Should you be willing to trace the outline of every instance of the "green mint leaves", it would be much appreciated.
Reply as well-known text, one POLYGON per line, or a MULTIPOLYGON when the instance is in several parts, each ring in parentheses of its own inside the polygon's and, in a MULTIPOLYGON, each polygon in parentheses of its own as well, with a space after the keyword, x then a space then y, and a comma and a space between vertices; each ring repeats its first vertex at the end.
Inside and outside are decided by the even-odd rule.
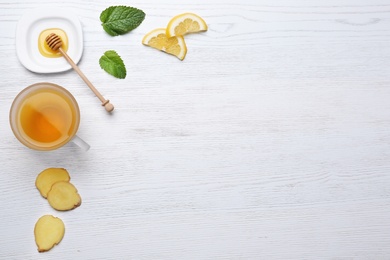
POLYGON ((104 54, 99 60, 100 67, 108 73, 117 78, 124 79, 126 76, 126 68, 123 61, 116 51, 110 50, 104 53, 104 54))
POLYGON ((100 18, 102 25, 104 29, 109 35, 113 36, 122 35, 138 27, 142 23, 145 18, 145 13, 141 10, 133 7, 123 6, 111 6, 106 9, 101 13, 100 18))
MULTIPOLYGON (((133 7, 125 6, 110 6, 101 12, 100 18, 103 28, 109 35, 114 36, 122 35, 131 31, 138 27, 142 23, 145 18, 145 13, 141 10, 133 7)), ((114 50, 110 50, 105 52, 103 56, 99 60, 100 67, 108 73, 113 76, 117 78, 124 79, 126 76, 126 68, 123 61, 119 55, 114 50)))

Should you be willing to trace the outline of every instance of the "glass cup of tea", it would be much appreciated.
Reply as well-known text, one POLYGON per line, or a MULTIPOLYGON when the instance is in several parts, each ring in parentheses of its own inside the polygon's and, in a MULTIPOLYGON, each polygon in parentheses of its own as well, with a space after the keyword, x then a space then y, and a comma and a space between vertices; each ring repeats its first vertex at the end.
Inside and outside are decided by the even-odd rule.
POLYGON ((10 111, 10 124, 15 137, 25 146, 34 150, 47 151, 53 150, 61 147, 71 141, 84 150, 88 150, 90 146, 84 141, 76 135, 80 121, 80 113, 78 104, 72 94, 64 88, 56 84, 45 82, 29 85, 17 95, 12 104, 10 111))

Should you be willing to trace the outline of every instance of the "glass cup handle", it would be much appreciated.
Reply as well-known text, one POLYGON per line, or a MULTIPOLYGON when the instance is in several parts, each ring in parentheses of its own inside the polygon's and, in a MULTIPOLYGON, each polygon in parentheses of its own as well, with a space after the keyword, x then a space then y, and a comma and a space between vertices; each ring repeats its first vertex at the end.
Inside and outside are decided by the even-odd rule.
POLYGON ((72 140, 73 144, 74 143, 83 150, 86 151, 88 151, 90 149, 90 145, 84 141, 84 140, 79 137, 80 136, 75 135, 72 140))

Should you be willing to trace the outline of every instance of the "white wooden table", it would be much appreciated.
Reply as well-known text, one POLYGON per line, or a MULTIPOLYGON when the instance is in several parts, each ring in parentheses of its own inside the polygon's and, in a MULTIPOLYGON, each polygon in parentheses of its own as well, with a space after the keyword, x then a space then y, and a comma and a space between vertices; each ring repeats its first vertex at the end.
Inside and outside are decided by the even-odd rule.
POLYGON ((66 1, 50 0, 20 1, 0 0, 0 113, 0 210, 0 259, 390 259, 390 2, 385 0, 331 0, 325 1, 285 0, 222 0, 66 1), (52 74, 36 74, 25 69, 18 60, 15 51, 15 31, 18 20, 27 11, 40 6, 68 7, 81 19, 84 35, 84 54, 78 65, 98 88, 117 107, 112 116, 104 112, 99 102, 74 71, 52 74), (12 134, 8 121, 9 108, 15 95, 26 86, 41 81, 57 83, 69 89, 79 102, 82 118, 79 133, 92 147, 86 154, 71 144, 53 152, 36 152, 23 147, 12 134), (142 37, 152 29, 165 26, 171 17, 187 11, 201 15, 209 25, 209 32, 186 37, 188 52, 184 61, 141 45, 142 37), (56 212, 39 194, 34 185, 37 174, 47 167, 65 167, 83 198, 82 206, 70 212, 56 212), (100 26, 99 15, 107 6, 120 4, 135 6, 145 11, 146 19, 136 30, 123 36, 112 38, 100 26), (61 243, 49 252, 38 254, 32 230, 38 218, 45 214, 52 214, 61 218, 66 226, 66 234, 61 243), (116 79, 99 68, 98 60, 105 50, 116 50, 122 57, 129 73, 125 80, 116 79))

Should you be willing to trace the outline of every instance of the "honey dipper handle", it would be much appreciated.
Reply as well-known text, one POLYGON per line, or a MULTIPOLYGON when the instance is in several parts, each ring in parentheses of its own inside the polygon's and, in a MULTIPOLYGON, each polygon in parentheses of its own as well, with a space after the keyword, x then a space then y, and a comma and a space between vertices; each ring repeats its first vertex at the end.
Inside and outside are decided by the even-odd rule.
POLYGON ((58 50, 60 51, 63 56, 68 62, 72 67, 79 75, 88 86, 100 100, 102 102, 102 106, 104 106, 106 110, 106 111, 110 112, 114 110, 114 106, 110 103, 109 104, 109 100, 106 100, 93 85, 88 79, 82 72, 79 68, 67 54, 67 53, 60 48, 58 50))

